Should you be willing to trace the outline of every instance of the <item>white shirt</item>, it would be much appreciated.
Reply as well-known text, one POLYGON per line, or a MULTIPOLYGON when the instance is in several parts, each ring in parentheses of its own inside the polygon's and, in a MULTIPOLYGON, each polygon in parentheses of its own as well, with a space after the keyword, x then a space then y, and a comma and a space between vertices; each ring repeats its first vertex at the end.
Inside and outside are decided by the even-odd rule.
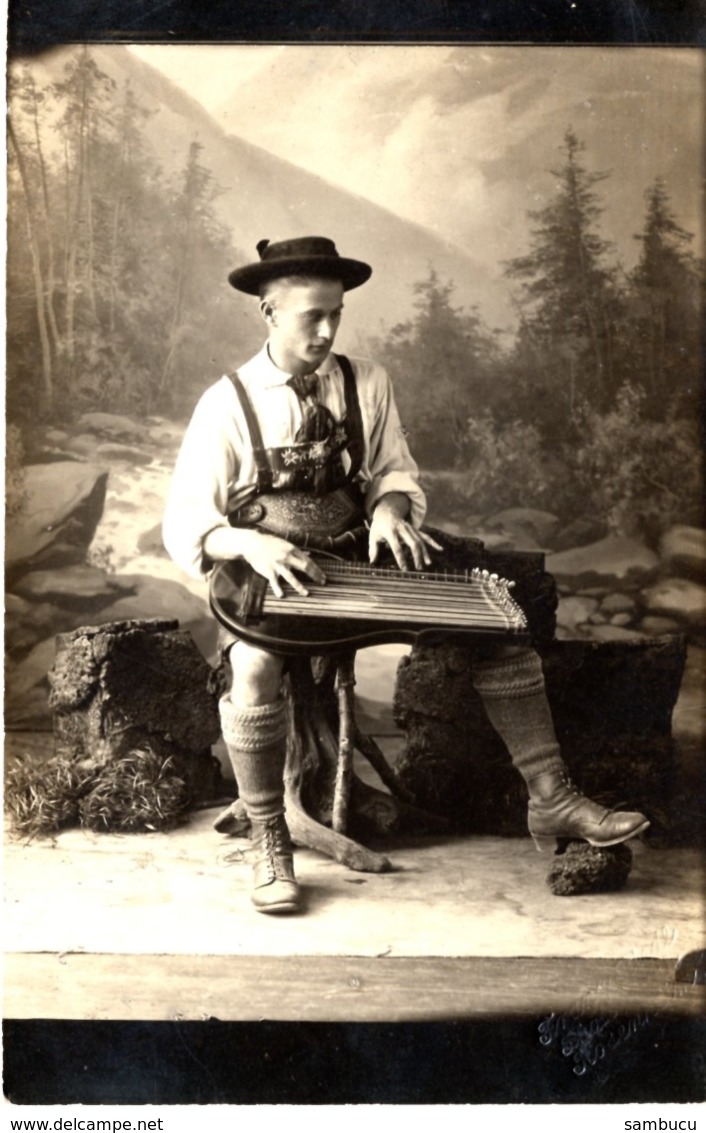
MULTIPOLYGON (((204 392, 189 423, 174 469, 163 522, 163 538, 166 549, 177 564, 194 578, 206 578, 214 565, 203 553, 203 538, 218 526, 228 527, 227 515, 250 493, 258 480, 249 435, 236 391, 226 375, 204 392)), ((356 480, 364 493, 366 511, 369 516, 382 496, 393 491, 406 494, 411 501, 410 521, 418 528, 424 519, 426 503, 418 482, 418 469, 408 449, 388 375, 382 367, 368 360, 350 359, 356 376, 364 432, 364 458, 356 480)), ((259 421, 265 448, 293 445, 302 417, 299 398, 286 383, 291 375, 279 369, 271 360, 266 346, 237 371, 259 421)), ((319 399, 339 421, 345 413, 344 379, 332 353, 319 368, 319 399)), ((345 470, 351 466, 347 451, 342 457, 345 470)), ((274 488, 279 480, 275 472, 274 488)))

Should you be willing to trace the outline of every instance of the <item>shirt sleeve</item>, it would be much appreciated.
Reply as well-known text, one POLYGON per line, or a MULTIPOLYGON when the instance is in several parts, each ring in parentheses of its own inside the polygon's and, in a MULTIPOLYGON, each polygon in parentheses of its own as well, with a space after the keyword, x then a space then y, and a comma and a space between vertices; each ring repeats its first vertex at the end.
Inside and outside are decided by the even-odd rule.
POLYGON ((375 366, 370 376, 372 388, 363 395, 363 406, 372 412, 368 423, 369 435, 368 470, 370 481, 366 496, 366 510, 369 516, 381 498, 387 493, 398 492, 407 495, 410 501, 410 520, 415 527, 421 527, 426 511, 426 498, 419 484, 419 473, 417 465, 410 453, 395 401, 392 385, 388 375, 382 367, 375 366))
POLYGON ((197 405, 182 442, 170 484, 162 526, 163 542, 172 559, 187 573, 196 578, 206 579, 214 565, 203 552, 203 540, 209 532, 219 526, 228 526, 227 518, 229 487, 237 473, 242 445, 242 438, 229 401, 230 385, 217 384, 206 391, 197 405))

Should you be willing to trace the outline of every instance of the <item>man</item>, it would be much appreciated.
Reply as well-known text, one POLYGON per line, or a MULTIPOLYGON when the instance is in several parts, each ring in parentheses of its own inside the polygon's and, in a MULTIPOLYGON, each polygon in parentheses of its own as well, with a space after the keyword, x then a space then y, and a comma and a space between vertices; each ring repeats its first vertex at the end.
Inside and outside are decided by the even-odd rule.
MULTIPOLYGON (((367 552, 371 563, 386 545, 401 570, 424 568, 439 545, 420 528, 426 508, 416 465, 409 452, 387 374, 375 363, 333 355, 332 349, 343 310, 343 295, 369 280, 370 266, 339 255, 332 241, 318 236, 258 245, 259 261, 233 271, 228 279, 233 287, 258 298, 268 337, 261 351, 234 374, 224 377, 203 394, 189 426, 176 464, 164 520, 164 543, 176 562, 197 577, 207 578, 216 562, 242 557, 265 579, 280 598, 289 586, 305 596, 307 579, 323 584, 324 576, 303 545, 342 545, 367 524, 367 552)), ((231 689, 220 701, 221 725, 241 797, 251 821, 254 859, 252 902, 261 913, 288 913, 301 909, 301 894, 293 871, 292 850, 284 816, 285 705, 281 692, 284 659, 229 636, 225 641, 232 672, 231 689)), ((575 792, 566 778, 546 699, 541 663, 534 650, 498 646, 474 667, 474 682, 529 791, 529 826, 538 846, 560 837, 584 838, 597 845, 611 845, 635 836, 649 825, 641 813, 610 813, 575 792)))

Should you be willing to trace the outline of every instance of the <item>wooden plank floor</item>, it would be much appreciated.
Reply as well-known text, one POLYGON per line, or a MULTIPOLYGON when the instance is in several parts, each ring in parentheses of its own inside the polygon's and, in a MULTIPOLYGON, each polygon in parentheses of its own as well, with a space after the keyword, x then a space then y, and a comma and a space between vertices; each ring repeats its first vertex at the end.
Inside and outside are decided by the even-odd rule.
POLYGON ((703 863, 695 850, 654 850, 637 843, 629 885, 619 893, 575 898, 555 898, 546 886, 547 857, 536 853, 530 838, 430 838, 390 848, 395 872, 383 875, 355 874, 309 850, 297 850, 297 871, 307 894, 306 914, 289 918, 263 917, 249 904, 249 842, 217 836, 211 829, 212 812, 199 812, 186 827, 167 835, 111 836, 68 831, 57 838, 27 844, 10 838, 5 849, 5 1014, 6 1018, 293 1020, 341 1021, 460 1019, 502 1013, 665 1011, 691 1016, 704 1010, 703 988, 673 981, 678 958, 704 945, 703 863))
POLYGON ((37 953, 5 957, 6 1018, 75 1018, 97 1020, 173 1020, 361 1022, 448 1021, 511 1015, 586 1015, 664 1013, 692 1016, 703 1014, 706 1003, 704 989, 673 982, 673 961, 653 959, 617 961, 604 959, 449 957, 390 958, 298 956, 182 956, 98 955, 37 953))

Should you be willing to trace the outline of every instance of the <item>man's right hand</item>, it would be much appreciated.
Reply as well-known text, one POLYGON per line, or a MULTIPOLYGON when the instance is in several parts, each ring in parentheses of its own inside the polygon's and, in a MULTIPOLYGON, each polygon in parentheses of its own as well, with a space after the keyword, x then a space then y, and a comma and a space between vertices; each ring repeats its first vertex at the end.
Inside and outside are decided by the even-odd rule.
POLYGON ((298 574, 303 574, 320 585, 326 582, 325 574, 303 549, 278 536, 253 529, 218 527, 208 534, 204 542, 204 551, 215 561, 239 558, 243 558, 261 575, 268 581, 276 597, 284 597, 281 581, 288 583, 299 595, 306 596, 308 591, 298 574))
POLYGON ((284 593, 279 580, 285 581, 299 594, 306 596, 309 592, 295 571, 305 575, 314 582, 322 584, 326 581, 325 574, 304 550, 277 536, 251 530, 252 544, 241 553, 255 570, 268 580, 276 597, 283 597, 284 593))

